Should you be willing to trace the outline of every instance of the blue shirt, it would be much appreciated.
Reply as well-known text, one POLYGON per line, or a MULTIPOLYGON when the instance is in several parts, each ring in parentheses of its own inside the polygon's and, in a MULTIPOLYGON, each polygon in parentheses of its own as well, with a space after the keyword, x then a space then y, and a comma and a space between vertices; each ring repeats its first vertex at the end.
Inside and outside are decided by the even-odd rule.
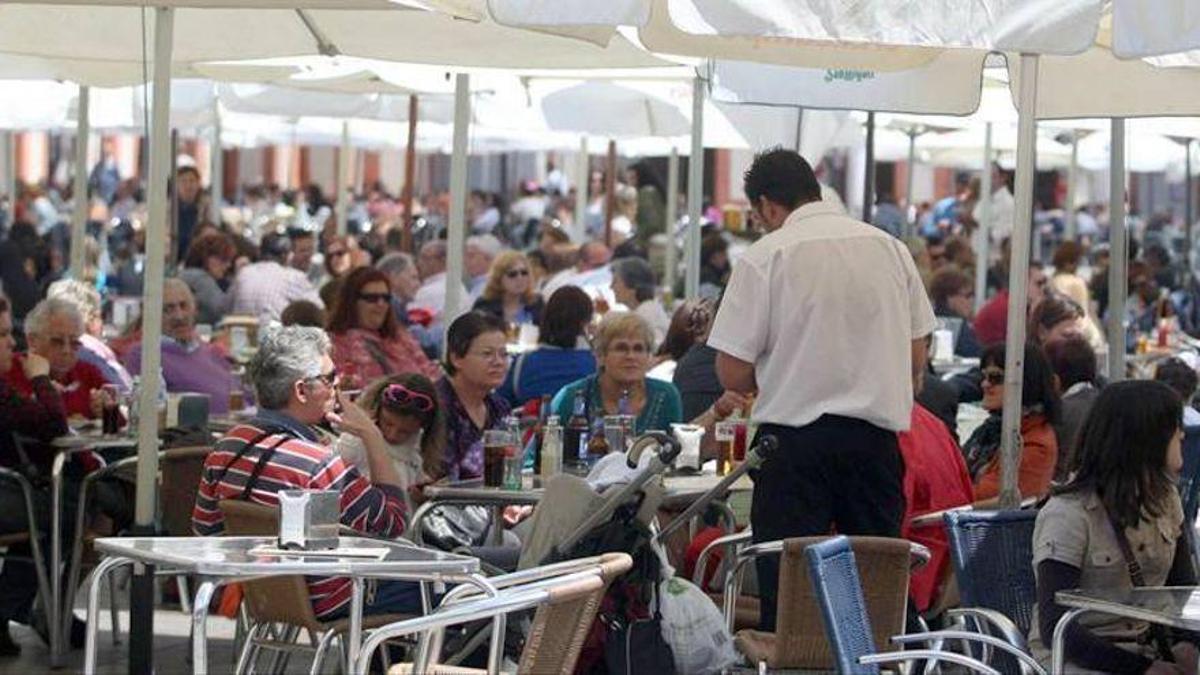
MULTIPOLYGON (((683 422, 682 415, 682 405, 680 395, 673 383, 645 378, 646 402, 635 422, 635 433, 640 434, 650 430, 670 431, 670 424, 683 422)), ((576 393, 581 390, 586 391, 587 411, 589 423, 593 425, 606 414, 596 376, 589 376, 571 383, 558 392, 552 401, 552 412, 558 415, 563 424, 571 417, 576 393)))
POLYGON ((596 361, 591 349, 565 349, 543 344, 536 350, 515 357, 504 382, 497 392, 515 407, 520 406, 530 400, 539 399, 546 394, 552 396, 567 384, 596 372, 596 361))

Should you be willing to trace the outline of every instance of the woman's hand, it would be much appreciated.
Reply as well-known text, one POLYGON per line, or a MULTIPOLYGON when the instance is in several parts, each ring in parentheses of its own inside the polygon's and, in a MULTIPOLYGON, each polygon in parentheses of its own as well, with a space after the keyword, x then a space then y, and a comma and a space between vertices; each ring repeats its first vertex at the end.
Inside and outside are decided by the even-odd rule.
POLYGON ((749 397, 742 393, 730 390, 726 390, 718 400, 713 405, 713 410, 716 415, 718 420, 722 420, 730 416, 736 409, 740 408, 744 411, 749 405, 749 397))
POLYGON ((89 393, 89 407, 93 418, 98 418, 102 416, 103 412, 103 408, 105 401, 105 395, 103 389, 92 389, 89 393))
POLYGON ((47 376, 50 372, 50 368, 48 360, 41 355, 31 352, 27 352, 22 361, 22 367, 28 380, 32 380, 40 376, 47 376))

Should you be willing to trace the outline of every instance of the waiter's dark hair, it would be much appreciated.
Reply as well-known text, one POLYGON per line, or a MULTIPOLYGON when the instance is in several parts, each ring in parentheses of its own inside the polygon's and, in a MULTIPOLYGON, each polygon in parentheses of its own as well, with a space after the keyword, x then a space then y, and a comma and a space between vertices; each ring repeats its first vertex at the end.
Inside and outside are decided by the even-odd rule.
POLYGON ((1093 490, 1122 528, 1135 527, 1143 520, 1150 520, 1167 512, 1169 501, 1176 488, 1167 467, 1167 450, 1174 436, 1180 428, 1182 407, 1178 394, 1164 383, 1152 381, 1134 380, 1110 384, 1101 391, 1086 419, 1077 441, 1075 476, 1058 493, 1093 490))
POLYGON ((814 172, 809 163, 797 152, 777 146, 757 154, 744 175, 744 189, 747 199, 754 205, 763 197, 786 208, 794 209, 805 203, 821 200, 821 189, 814 172))

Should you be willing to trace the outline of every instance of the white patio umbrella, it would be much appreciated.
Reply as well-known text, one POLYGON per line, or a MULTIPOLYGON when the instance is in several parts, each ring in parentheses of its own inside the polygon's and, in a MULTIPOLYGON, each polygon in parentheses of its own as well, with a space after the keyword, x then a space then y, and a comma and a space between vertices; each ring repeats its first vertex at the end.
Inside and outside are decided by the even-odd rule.
MULTIPOLYGON (((584 25, 598 41, 613 37, 618 26, 634 26, 644 47, 665 53, 807 66, 811 68, 864 70, 870 73, 901 70, 930 63, 947 49, 984 53, 995 50, 1021 54, 1009 62, 1020 114, 1014 229, 1007 342, 1015 347, 1007 352, 1003 433, 1001 503, 1016 504, 1017 447, 1023 364, 1020 346, 1025 340, 1026 275, 1022 264, 1029 256, 1036 116, 1083 117, 1088 111, 1064 114, 1062 108, 1096 106, 1090 113, 1120 116, 1152 106, 1151 115, 1200 111, 1200 76, 1175 73, 1157 78, 1141 60, 1127 64, 1142 77, 1159 82, 1176 81, 1160 100, 1118 101, 1115 96, 1100 99, 1114 107, 1102 110, 1093 91, 1110 85, 1128 97, 1129 92, 1109 67, 1123 59, 1156 56, 1200 47, 1200 29, 1187 17, 1194 17, 1194 6, 1184 0, 1167 0, 1150 4, 1133 0, 1114 0, 1111 25, 1101 25, 1106 5, 1102 0, 985 0, 976 3, 878 2, 841 4, 803 0, 783 0, 769 4, 747 0, 622 0, 614 3, 564 2, 560 0, 492 0, 489 7, 500 22, 552 30, 561 25, 577 31, 584 25), (1077 62, 1090 67, 1089 95, 1073 101, 1062 92, 1070 85, 1060 80, 1062 72, 1078 64, 1072 59, 1099 43, 1103 54, 1077 62), (1190 87, 1182 87, 1179 78, 1191 80, 1190 87), (1050 65, 1039 67, 1039 55, 1050 65)), ((1113 223, 1124 222, 1123 148, 1123 120, 1113 120, 1113 223)), ((1115 237, 1110 287, 1118 300, 1124 287, 1125 237, 1115 237)), ((1123 350, 1113 350, 1111 368, 1122 365, 1123 350)), ((1119 325, 1110 326, 1110 343, 1114 341, 1119 325)))
MULTIPOLYGON (((152 63, 155 86, 150 143, 149 209, 143 321, 142 410, 155 409, 160 366, 161 294, 165 255, 166 191, 169 140, 170 80, 173 73, 188 74, 192 64, 218 60, 342 54, 461 67, 633 68, 665 65, 662 61, 620 39, 607 46, 589 45, 567 37, 506 29, 486 19, 482 13, 472 16, 472 0, 451 3, 452 15, 425 11, 378 0, 252 0, 234 5, 227 0, 161 0, 152 11, 140 0, 76 0, 64 3, 35 0, 0 5, 0 56, 7 54, 30 69, 27 77, 71 78, 86 84, 141 83, 148 63, 152 63)), ((450 263, 461 265, 469 101, 466 75, 456 76, 455 154, 452 170, 451 244, 450 263)), ((138 491, 135 518, 138 529, 148 531, 153 524, 158 443, 155 416, 145 414, 139 433, 138 491)), ((153 578, 140 573, 135 584, 139 613, 137 638, 131 640, 131 667, 142 672, 150 671, 146 611, 153 578)), ((59 664, 61 653, 61 628, 52 625, 52 663, 59 664)), ((197 651, 194 667, 203 671, 206 657, 197 651)), ((447 297, 451 313, 457 309, 457 298, 447 297)), ((352 652, 359 636, 352 636, 352 652)))

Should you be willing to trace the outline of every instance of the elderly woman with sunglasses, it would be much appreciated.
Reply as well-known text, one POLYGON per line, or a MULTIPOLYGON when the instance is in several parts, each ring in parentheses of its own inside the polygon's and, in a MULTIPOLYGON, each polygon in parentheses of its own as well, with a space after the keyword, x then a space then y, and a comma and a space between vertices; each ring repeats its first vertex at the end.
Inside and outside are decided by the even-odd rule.
POLYGON ((517 251, 506 251, 497 256, 492 264, 487 282, 479 298, 475 303, 473 309, 493 314, 508 324, 538 323, 543 307, 543 300, 534 289, 532 281, 530 264, 525 254, 517 251))
MULTIPOLYGON (((405 492, 406 506, 411 514, 415 505, 423 500, 421 489, 441 472, 445 441, 445 419, 434 384, 423 375, 412 373, 380 378, 366 388, 355 402, 372 418, 382 435, 384 446, 394 465, 400 480, 399 485, 405 492)), ((372 476, 365 446, 360 436, 344 432, 337 441, 337 449, 346 462, 355 466, 369 480, 372 476)))
POLYGON ((333 342, 332 357, 348 389, 358 388, 385 375, 405 373, 418 373, 435 380, 441 374, 438 366, 427 358, 417 341, 396 318, 391 306, 392 295, 388 279, 382 272, 370 267, 362 267, 354 270, 343 281, 327 327, 333 342))
MULTIPOLYGON (((1023 496, 1041 496, 1047 493, 1056 468, 1059 450, 1053 424, 1059 419, 1060 401, 1053 382, 1053 373, 1041 349, 1030 344, 1025 347, 1022 398, 1021 437, 1023 442, 1018 473, 1018 487, 1023 496)), ((989 412, 989 417, 971 436, 963 446, 963 452, 975 486, 976 500, 987 501, 999 496, 1000 486, 1000 453, 1004 387, 1005 345, 1001 343, 985 348, 981 359, 983 398, 981 406, 989 412)))

